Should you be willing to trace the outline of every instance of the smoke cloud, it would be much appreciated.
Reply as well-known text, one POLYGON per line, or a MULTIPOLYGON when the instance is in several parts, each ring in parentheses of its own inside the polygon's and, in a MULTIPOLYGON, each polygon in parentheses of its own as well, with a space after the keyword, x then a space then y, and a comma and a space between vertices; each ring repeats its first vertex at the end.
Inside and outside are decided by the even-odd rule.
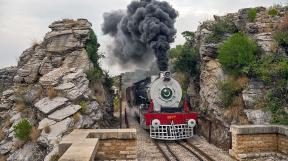
POLYGON ((104 22, 102 26, 102 30, 105 35, 111 35, 114 39, 114 43, 109 46, 110 53, 115 57, 113 58, 125 67, 125 64, 134 63, 140 66, 143 66, 153 60, 153 55, 155 55, 158 67, 162 71, 168 70, 168 61, 167 52, 170 48, 170 45, 174 40, 176 34, 176 30, 174 27, 175 20, 178 15, 177 11, 170 6, 167 2, 154 0, 141 0, 139 1, 133 1, 127 6, 127 10, 119 10, 108 13, 104 13, 104 22))

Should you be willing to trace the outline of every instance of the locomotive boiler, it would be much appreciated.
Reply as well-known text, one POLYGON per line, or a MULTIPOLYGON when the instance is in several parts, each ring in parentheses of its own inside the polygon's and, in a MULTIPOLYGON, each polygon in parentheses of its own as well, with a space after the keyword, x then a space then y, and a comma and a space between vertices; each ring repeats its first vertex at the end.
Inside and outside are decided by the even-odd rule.
POLYGON ((182 90, 180 84, 174 79, 172 77, 170 72, 166 71, 167 72, 161 72, 159 76, 152 76, 140 81, 135 83, 130 87, 126 89, 126 95, 127 101, 136 111, 135 113, 142 127, 150 131, 150 137, 155 139, 168 140, 174 140, 185 139, 189 138, 193 136, 193 128, 195 127, 197 118, 197 113, 191 111, 188 104, 187 100, 181 101, 182 97, 182 90))

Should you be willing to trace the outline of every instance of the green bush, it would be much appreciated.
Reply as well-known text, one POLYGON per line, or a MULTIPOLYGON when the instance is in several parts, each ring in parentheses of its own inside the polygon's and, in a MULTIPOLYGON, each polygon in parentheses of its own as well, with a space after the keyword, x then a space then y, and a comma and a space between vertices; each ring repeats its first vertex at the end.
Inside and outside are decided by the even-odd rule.
POLYGON ((229 79, 225 81, 219 83, 219 88, 221 92, 220 97, 221 102, 225 108, 229 107, 233 102, 235 97, 239 95, 241 93, 242 89, 242 88, 235 79, 229 79))
POLYGON ((31 130, 32 128, 32 126, 27 119, 24 119, 20 120, 17 124, 16 123, 13 127, 15 134, 15 136, 19 139, 23 141, 27 141, 29 139, 31 130))
POLYGON ((231 36, 226 42, 219 47, 218 52, 219 53, 218 57, 220 62, 223 66, 225 70, 234 75, 245 74, 246 74, 247 68, 250 68, 250 65, 254 63, 256 60, 256 54, 258 53, 259 49, 256 43, 248 38, 247 36, 242 33, 236 33, 231 36))
POLYGON ((94 68, 86 72, 87 78, 89 81, 93 83, 94 82, 102 78, 103 75, 103 71, 99 68, 94 68))
POLYGON ((250 8, 248 11, 248 19, 250 22, 254 22, 256 18, 257 14, 257 12, 256 8, 250 8))
POLYGON ((100 67, 99 64, 99 59, 103 57, 102 55, 98 53, 98 49, 100 46, 101 45, 97 42, 97 38, 93 30, 91 30, 89 38, 86 43, 85 46, 85 48, 89 57, 93 64, 95 68, 99 68, 100 67))
POLYGON ((177 45, 175 49, 173 49, 170 51, 171 55, 175 58, 174 65, 174 67, 172 67, 176 70, 174 71, 185 72, 191 75, 197 75, 198 71, 199 71, 198 68, 199 60, 198 53, 192 48, 185 45, 177 45))
POLYGON ((265 55, 253 65, 253 76, 260 78, 260 79, 266 83, 269 83, 277 81, 277 80, 288 79, 288 58, 283 56, 271 55, 265 55))
POLYGON ((278 31, 276 32, 275 32, 273 36, 274 36, 274 38, 280 46, 287 47, 288 45, 288 31, 278 31))
POLYGON ((212 34, 205 38, 205 42, 208 43, 215 43, 220 42, 223 38, 223 36, 227 33, 234 33, 238 32, 238 30, 234 23, 228 18, 224 18, 226 19, 222 19, 215 22, 217 23, 212 24, 211 28, 212 34))
POLYGON ((81 100, 79 104, 81 107, 80 112, 83 114, 85 114, 87 110, 88 106, 88 102, 82 100, 82 102, 81 100))
POLYGON ((275 87, 277 88, 272 89, 268 92, 267 97, 268 101, 266 109, 272 113, 272 123, 283 124, 288 125, 288 115, 287 111, 285 111, 284 107, 287 107, 288 103, 288 81, 286 80, 281 80, 283 81, 279 81, 277 86, 275 87))
POLYGON ((105 71, 104 72, 104 83, 103 83, 105 87, 108 87, 106 88, 111 89, 111 87, 112 87, 114 82, 113 78, 109 76, 109 72, 105 71))
POLYGON ((272 17, 277 15, 278 14, 278 10, 274 7, 270 8, 268 11, 268 15, 272 16, 272 17))

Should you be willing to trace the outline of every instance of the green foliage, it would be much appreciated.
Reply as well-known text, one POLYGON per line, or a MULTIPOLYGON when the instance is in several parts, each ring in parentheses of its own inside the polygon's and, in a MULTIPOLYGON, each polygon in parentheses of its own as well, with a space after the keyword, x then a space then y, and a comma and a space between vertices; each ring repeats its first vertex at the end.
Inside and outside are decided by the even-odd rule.
POLYGON ((79 104, 81 107, 80 111, 82 114, 86 113, 86 111, 88 107, 88 102, 82 100, 82 102, 81 100, 79 104))
POLYGON ((255 76, 259 78, 266 83, 269 83, 277 81, 277 80, 288 79, 288 58, 283 56, 271 55, 265 55, 252 66, 252 70, 253 76, 255 76))
POLYGON ((87 78, 89 81, 93 83, 94 82, 102 78, 103 74, 103 71, 99 68, 95 68, 93 69, 92 69, 86 72, 87 78))
POLYGON ((59 154, 55 154, 50 157, 50 161, 58 161, 60 159, 60 155, 59 154))
POLYGON ((169 55, 170 53, 170 58, 174 58, 175 59, 174 64, 174 69, 177 71, 181 72, 185 72, 191 75, 196 75, 198 72, 198 63, 199 59, 198 54, 195 50, 194 48, 184 45, 177 45, 176 47, 171 49, 169 55))
POLYGON ((285 111, 284 107, 288 105, 288 82, 287 80, 283 80, 278 83, 277 87, 272 89, 268 92, 267 97, 268 101, 266 109, 272 113, 272 123, 283 124, 288 125, 288 115, 287 111, 285 111))
POLYGON ((190 31, 185 31, 181 33, 182 35, 185 39, 186 40, 185 45, 187 45, 191 47, 193 46, 195 42, 194 37, 195 39, 195 33, 190 31))
POLYGON ((274 38, 280 46, 287 47, 288 45, 288 31, 278 31, 274 33, 274 38))
POLYGON ((114 81, 112 77, 110 77, 108 72, 106 71, 104 71, 104 84, 108 89, 112 89, 111 88, 113 85, 114 81))
POLYGON ((118 111, 119 109, 119 97, 117 96, 115 96, 113 100, 114 111, 118 111))
POLYGON ((206 36, 205 42, 208 43, 216 43, 221 41, 226 33, 234 33, 238 31, 238 30, 234 23, 229 18, 225 18, 217 21, 211 26, 211 30, 213 33, 207 37, 206 36))
POLYGON ((93 64, 95 68, 99 68, 99 59, 103 57, 104 56, 98 53, 98 49, 100 46, 101 45, 97 42, 97 38, 93 30, 90 33, 89 39, 87 41, 85 45, 85 48, 89 57, 93 64))
POLYGON ((254 22, 256 18, 257 14, 257 12, 256 8, 250 8, 248 11, 248 19, 250 22, 254 22))
POLYGON ((223 44, 219 47, 218 52, 219 53, 218 57, 220 62, 223 66, 225 70, 234 75, 245 74, 249 69, 251 64, 253 64, 256 60, 256 54, 258 53, 259 49, 254 41, 250 40, 247 36, 242 33, 235 33, 223 44))
POLYGON ((27 141, 28 140, 30 136, 29 137, 32 127, 32 126, 27 119, 24 119, 20 120, 17 124, 16 123, 13 127, 15 134, 15 136, 19 139, 23 141, 27 141))
POLYGON ((272 16, 272 17, 277 15, 278 14, 278 10, 274 7, 270 8, 269 7, 268 14, 268 15, 272 16))
POLYGON ((229 107, 233 102, 236 96, 237 96, 241 93, 242 89, 242 88, 236 80, 232 79, 229 79, 225 81, 219 83, 219 88, 221 92, 220 97, 221 102, 225 108, 229 107))

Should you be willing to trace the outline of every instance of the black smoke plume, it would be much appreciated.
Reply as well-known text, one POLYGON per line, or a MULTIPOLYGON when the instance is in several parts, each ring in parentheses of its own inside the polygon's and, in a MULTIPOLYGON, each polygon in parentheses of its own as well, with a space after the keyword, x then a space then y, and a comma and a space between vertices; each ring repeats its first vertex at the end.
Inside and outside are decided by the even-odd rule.
POLYGON ((178 14, 176 10, 171 7, 168 3, 164 1, 150 0, 142 0, 138 1, 132 1, 127 7, 126 11, 121 10, 115 11, 108 13, 104 13, 104 22, 102 26, 102 30, 105 35, 108 34, 114 38, 114 43, 110 45, 111 49, 109 49, 112 54, 123 64, 130 63, 135 63, 141 65, 149 63, 153 58, 153 53, 155 54, 157 61, 158 66, 161 71, 164 71, 168 69, 168 61, 167 52, 170 48, 170 44, 174 41, 176 30, 174 27, 175 20, 178 14))

